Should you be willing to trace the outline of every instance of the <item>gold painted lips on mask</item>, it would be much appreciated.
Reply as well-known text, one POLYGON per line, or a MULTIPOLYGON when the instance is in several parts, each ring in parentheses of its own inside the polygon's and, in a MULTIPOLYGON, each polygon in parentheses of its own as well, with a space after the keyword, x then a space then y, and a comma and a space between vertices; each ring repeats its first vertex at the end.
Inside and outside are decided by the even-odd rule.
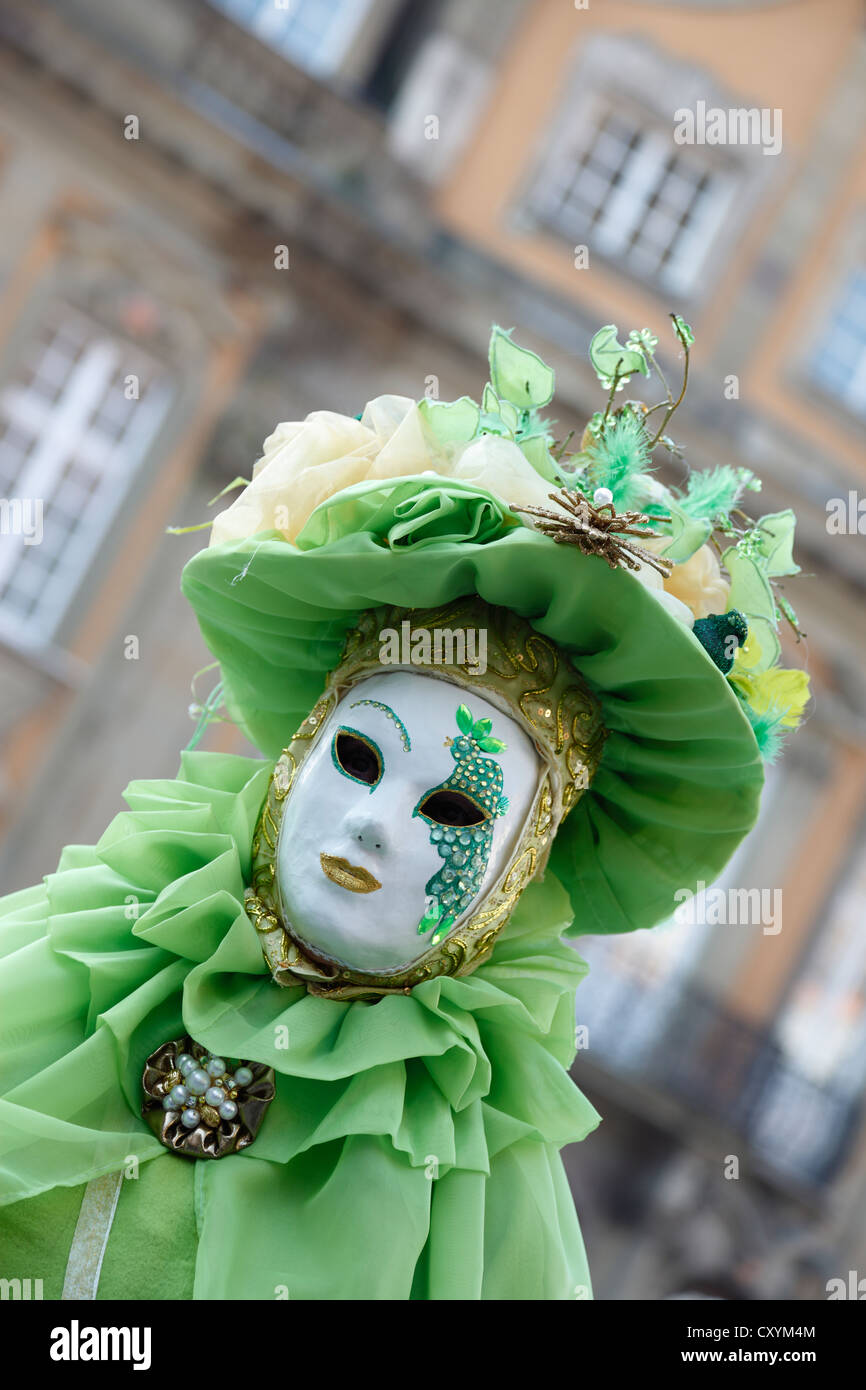
POLYGON ((369 893, 380 889, 382 885, 371 873, 362 867, 351 865, 345 858, 332 856, 322 853, 320 859, 322 870, 329 879, 349 891, 360 893, 369 893))

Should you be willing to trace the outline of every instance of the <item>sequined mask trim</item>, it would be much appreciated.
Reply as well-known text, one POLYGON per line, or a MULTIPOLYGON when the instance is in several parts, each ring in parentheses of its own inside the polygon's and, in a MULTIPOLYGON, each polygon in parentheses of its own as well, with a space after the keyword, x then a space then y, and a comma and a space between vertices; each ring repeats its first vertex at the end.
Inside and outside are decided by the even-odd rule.
POLYGON ((368 787, 371 794, 381 781, 384 771, 385 763, 381 750, 372 738, 349 726, 341 726, 335 732, 331 744, 331 756, 333 764, 340 774, 355 782, 368 787), (359 740, 369 748, 378 761, 378 774, 374 781, 370 782, 363 778, 356 775, 341 764, 337 750, 337 741, 343 733, 359 740))
POLYGON ((363 699, 353 703, 349 708, 354 708, 365 705, 378 709, 394 722, 400 736, 403 747, 406 752, 411 751, 411 738, 403 722, 392 708, 385 703, 372 699, 363 699))

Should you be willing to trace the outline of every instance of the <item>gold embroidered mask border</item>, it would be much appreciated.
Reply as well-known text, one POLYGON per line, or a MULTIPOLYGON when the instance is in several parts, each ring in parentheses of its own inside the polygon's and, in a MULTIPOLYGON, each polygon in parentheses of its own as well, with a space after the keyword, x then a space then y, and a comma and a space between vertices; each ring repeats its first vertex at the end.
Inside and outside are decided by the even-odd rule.
POLYGON ((280 985, 304 985, 311 993, 338 999, 374 998, 393 993, 408 993, 417 984, 436 975, 467 975, 488 956, 527 884, 542 872, 556 831, 589 785, 598 766, 606 736, 598 701, 558 647, 516 614, 474 598, 462 598, 435 609, 415 610, 387 606, 364 611, 348 636, 340 664, 329 676, 327 688, 277 761, 254 835, 252 883, 244 901, 273 977, 280 985), (522 725, 538 750, 543 767, 534 801, 512 853, 501 874, 442 942, 404 969, 381 976, 358 971, 317 957, 297 940, 281 908, 276 872, 276 853, 284 804, 330 713, 347 690, 374 674, 407 669, 442 679, 470 691, 478 691, 522 725), (470 628, 487 630, 487 667, 482 674, 473 663, 382 665, 381 634, 408 620, 414 633, 422 629, 456 632, 470 628))

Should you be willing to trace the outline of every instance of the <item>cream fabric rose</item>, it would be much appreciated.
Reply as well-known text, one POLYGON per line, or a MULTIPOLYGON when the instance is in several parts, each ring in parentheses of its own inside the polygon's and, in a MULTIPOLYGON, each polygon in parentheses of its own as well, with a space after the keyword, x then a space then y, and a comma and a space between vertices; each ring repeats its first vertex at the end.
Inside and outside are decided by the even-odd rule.
POLYGON ((371 479, 415 476, 429 472, 474 483, 495 494, 509 505, 547 505, 551 485, 537 473, 514 442, 490 435, 447 449, 430 439, 415 402, 409 398, 385 395, 368 402, 360 421, 326 410, 311 413, 303 422, 281 423, 265 442, 263 455, 254 468, 252 481, 229 507, 214 519, 210 545, 239 540, 262 531, 278 530, 288 541, 294 541, 315 507, 353 484, 371 479))
MULTIPOLYGON (((554 486, 539 475, 513 441, 491 434, 448 448, 436 443, 426 430, 416 403, 408 397, 385 395, 368 402, 360 420, 325 411, 312 412, 303 422, 282 422, 265 441, 263 455, 254 467, 252 481, 229 507, 216 516, 212 528, 210 545, 243 539, 263 531, 279 531, 287 541, 294 541, 316 507, 342 490, 362 481, 430 474, 458 479, 490 491, 508 505, 551 507, 549 496, 554 486)), ((663 585, 661 576, 648 565, 641 565, 635 576, 674 618, 691 628, 694 618, 691 609, 663 585)))
POLYGON ((665 592, 687 605, 696 620, 713 614, 722 614, 728 611, 730 586, 722 576, 717 558, 710 546, 705 544, 701 547, 685 562, 674 566, 670 575, 664 582, 665 592))

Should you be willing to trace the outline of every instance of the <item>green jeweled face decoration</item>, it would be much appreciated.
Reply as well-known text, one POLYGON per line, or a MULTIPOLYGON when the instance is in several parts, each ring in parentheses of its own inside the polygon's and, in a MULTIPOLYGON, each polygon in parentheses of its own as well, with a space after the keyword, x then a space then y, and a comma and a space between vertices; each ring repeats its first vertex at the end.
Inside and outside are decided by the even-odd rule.
POLYGON ((449 743, 456 766, 448 779, 422 797, 414 812, 429 824, 431 842, 444 862, 426 885, 428 903, 417 930, 422 935, 432 931, 431 944, 437 944, 451 929, 457 919, 478 894, 490 856, 494 818, 505 815, 509 801, 503 793, 503 772, 499 764, 485 753, 504 753, 507 744, 493 737, 490 718, 474 719, 466 705, 461 704, 455 713, 459 736, 449 743))
POLYGON ((476 908, 506 868, 526 822, 542 776, 542 763, 531 740, 517 722, 473 692, 470 707, 462 703, 463 688, 444 680, 403 670, 360 681, 336 703, 286 797, 276 850, 276 876, 281 915, 299 942, 322 958, 356 970, 377 973, 395 972, 418 960, 476 908))

